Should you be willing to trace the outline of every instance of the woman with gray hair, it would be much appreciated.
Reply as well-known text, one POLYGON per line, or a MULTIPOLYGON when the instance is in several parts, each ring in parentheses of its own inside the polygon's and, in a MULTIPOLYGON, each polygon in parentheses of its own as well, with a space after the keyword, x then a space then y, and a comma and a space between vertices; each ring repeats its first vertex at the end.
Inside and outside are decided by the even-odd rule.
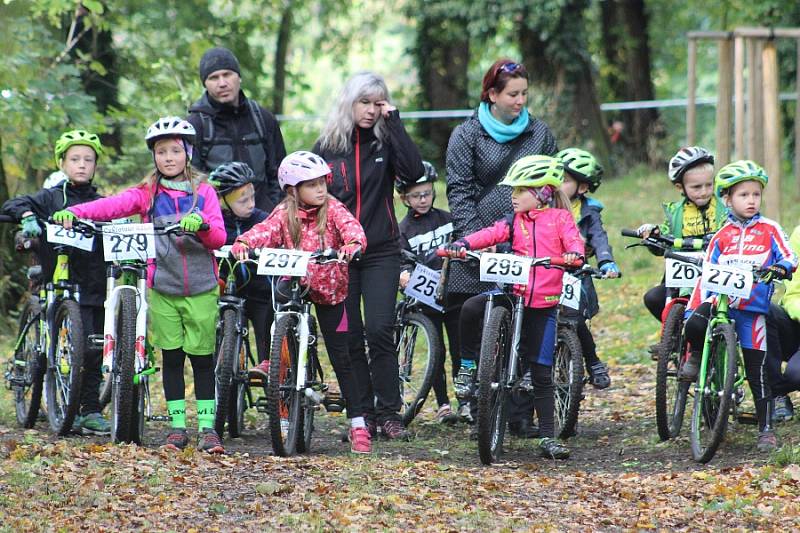
POLYGON ((367 410, 365 417, 370 432, 375 436, 379 425, 384 436, 390 439, 408 438, 399 414, 401 406, 398 365, 394 344, 392 325, 400 267, 399 229, 393 206, 393 187, 395 178, 410 184, 425 174, 419 150, 406 132, 396 108, 390 102, 389 92, 382 77, 371 72, 360 72, 347 80, 313 150, 327 161, 332 170, 328 185, 329 192, 345 204, 362 225, 367 237, 367 247, 360 261, 350 263, 349 292, 346 304, 348 323, 340 326, 348 328, 352 365, 362 394, 361 402, 367 410), (369 347, 369 359, 365 356, 364 331, 369 347), (366 321, 362 320, 361 309, 362 299, 366 321))

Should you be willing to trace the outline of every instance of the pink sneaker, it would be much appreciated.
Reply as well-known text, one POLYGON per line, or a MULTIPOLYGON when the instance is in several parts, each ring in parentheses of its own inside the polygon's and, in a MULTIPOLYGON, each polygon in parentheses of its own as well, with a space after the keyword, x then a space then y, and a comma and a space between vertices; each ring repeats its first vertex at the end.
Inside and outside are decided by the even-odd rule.
POLYGON ((351 443, 351 453, 366 454, 371 453, 371 437, 369 431, 364 427, 357 428, 350 428, 349 439, 351 443))
POLYGON ((248 370, 250 374, 255 377, 262 378, 263 380, 267 380, 269 376, 269 372, 270 366, 268 359, 261 362, 256 366, 248 370))

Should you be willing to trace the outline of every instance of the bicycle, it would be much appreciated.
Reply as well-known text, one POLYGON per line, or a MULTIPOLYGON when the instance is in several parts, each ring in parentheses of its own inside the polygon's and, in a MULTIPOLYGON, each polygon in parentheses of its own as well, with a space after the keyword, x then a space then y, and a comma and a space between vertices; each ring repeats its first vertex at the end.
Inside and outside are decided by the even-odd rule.
MULTIPOLYGON (((306 252, 299 250, 261 249, 260 262, 272 265, 273 269, 270 275, 283 276, 288 282, 288 301, 279 304, 274 297, 275 317, 271 332, 270 368, 266 399, 271 442, 274 454, 285 457, 310 451, 315 412, 321 405, 329 412, 342 412, 345 406, 340 394, 329 391, 317 353, 317 333, 316 322, 311 313, 311 301, 307 298, 308 288, 301 285, 300 281, 306 274, 308 262, 313 261, 320 264, 339 261, 337 251, 331 249, 314 252, 306 252)), ((273 295, 277 294, 273 286, 273 295)))
POLYGON ((664 256, 703 268, 703 281, 714 282, 714 291, 718 296, 707 326, 699 370, 694 386, 694 399, 692 412, 690 440, 693 458, 696 462, 707 463, 712 459, 723 439, 730 416, 744 423, 755 423, 754 413, 738 413, 738 408, 744 398, 743 384, 746 379, 743 359, 733 321, 728 314, 731 297, 748 298, 753 282, 769 282, 770 278, 765 277, 769 271, 754 267, 749 271, 729 265, 704 264, 703 260, 667 251, 664 256))
MULTIPOLYGON (((661 319, 661 340, 650 349, 656 362, 655 414, 658 436, 663 441, 678 437, 682 427, 687 399, 690 393, 690 383, 678 380, 678 371, 682 363, 688 356, 688 346, 683 334, 684 316, 690 293, 700 276, 700 272, 688 263, 672 262, 667 258, 665 270, 665 281, 667 285, 667 300, 661 319)), ((628 245, 626 249, 638 246, 642 246, 661 251, 701 252, 707 246, 708 238, 676 238, 666 235, 652 234, 643 240, 635 230, 622 229, 622 236, 640 239, 639 243, 628 245)))
POLYGON ((585 372, 582 346, 577 331, 577 322, 580 318, 569 316, 563 312, 566 306, 578 310, 580 305, 581 282, 582 278, 589 277, 600 279, 607 279, 603 272, 588 265, 583 265, 581 268, 571 273, 572 279, 568 279, 565 273, 562 297, 557 318, 557 342, 553 358, 552 375, 555 399, 555 434, 563 440, 575 435, 580 409, 580 403, 584 398, 583 389, 589 378, 585 372))
MULTIPOLYGON (((393 329, 396 353, 398 358, 400 395, 402 403, 401 415, 404 426, 408 426, 422 409, 431 389, 435 376, 441 371, 444 357, 444 346, 439 331, 434 323, 423 311, 423 305, 435 305, 434 298, 438 280, 436 272, 421 265, 425 268, 415 269, 401 298, 395 306, 395 317, 393 329), (417 293, 418 297, 410 296, 417 293)), ((406 250, 401 252, 416 265, 421 262, 416 255, 406 250)), ((441 312, 441 308, 431 307, 435 310, 441 312)))
MULTIPOLYGON (((526 365, 519 352, 524 306, 524 296, 512 294, 512 283, 526 285, 531 268, 539 266, 550 267, 580 267, 580 264, 567 265, 561 257, 547 257, 537 258, 508 254, 491 254, 465 250, 458 259, 474 259, 487 262, 480 281, 503 282, 502 292, 489 292, 484 313, 483 332, 478 365, 477 418, 476 422, 478 449, 481 462, 488 465, 498 460, 501 455, 507 422, 510 395, 519 390, 522 377, 521 369, 526 365), (495 301, 498 297, 509 299, 512 305, 510 310, 503 305, 496 305, 495 301)), ((449 255, 445 250, 438 250, 437 255, 444 256, 449 255)))
POLYGON ((146 421, 170 421, 170 416, 152 414, 149 378, 161 369, 156 366, 154 350, 147 341, 148 292, 147 287, 147 260, 155 257, 155 244, 152 237, 156 235, 193 235, 182 231, 179 224, 165 225, 95 222, 77 219, 73 222, 75 231, 90 235, 103 235, 106 263, 106 291, 103 335, 88 336, 94 346, 102 348, 103 358, 102 369, 106 375, 101 391, 101 402, 111 403, 111 438, 113 443, 128 442, 142 445, 146 421))
POLYGON ((245 306, 246 299, 236 295, 237 288, 236 269, 247 263, 258 263, 252 258, 242 261, 237 260, 230 255, 230 246, 224 246, 215 253, 221 265, 227 265, 227 274, 223 293, 219 300, 219 317, 217 327, 217 347, 215 351, 215 389, 216 393, 215 430, 221 437, 227 425, 228 432, 231 437, 239 437, 244 427, 244 412, 248 407, 257 406, 260 411, 266 411, 266 395, 254 401, 252 393, 253 387, 260 386, 266 390, 266 383, 261 380, 249 377, 247 369, 256 365, 251 351, 245 306))
MULTIPOLYGON (((14 390, 17 418, 24 427, 32 427, 38 417, 42 391, 44 394, 48 421, 52 431, 61 437, 69 434, 80 406, 80 390, 82 381, 85 340, 79 305, 80 292, 78 285, 69 282, 69 255, 68 248, 76 243, 77 236, 57 226, 52 226, 42 219, 47 228, 47 236, 57 255, 53 278, 39 288, 38 299, 33 297, 27 303, 20 318, 20 329, 15 343, 12 367, 6 374, 8 385, 14 390)), ((2 216, 0 222, 17 222, 12 217, 2 216)), ((35 271, 28 274, 34 279, 39 276, 35 271)))

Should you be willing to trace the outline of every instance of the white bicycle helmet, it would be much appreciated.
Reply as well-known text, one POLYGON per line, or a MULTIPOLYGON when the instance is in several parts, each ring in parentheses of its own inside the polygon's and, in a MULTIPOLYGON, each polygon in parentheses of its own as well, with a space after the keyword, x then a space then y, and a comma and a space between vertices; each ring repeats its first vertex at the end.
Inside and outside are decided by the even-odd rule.
POLYGON ((282 161, 278 170, 278 179, 281 189, 284 190, 288 186, 295 186, 305 181, 308 181, 331 174, 331 169, 322 157, 313 153, 306 151, 296 151, 286 156, 282 161))
POLYGON ((682 147, 669 162, 668 173, 669 178, 672 183, 681 183, 684 175, 689 169, 702 163, 707 163, 714 164, 714 157, 707 149, 698 146, 682 147))
POLYGON ((196 133, 194 127, 188 122, 177 116, 169 116, 160 118, 148 128, 145 136, 145 140, 149 149, 153 150, 155 142, 163 138, 180 138, 188 144, 193 146, 196 133))

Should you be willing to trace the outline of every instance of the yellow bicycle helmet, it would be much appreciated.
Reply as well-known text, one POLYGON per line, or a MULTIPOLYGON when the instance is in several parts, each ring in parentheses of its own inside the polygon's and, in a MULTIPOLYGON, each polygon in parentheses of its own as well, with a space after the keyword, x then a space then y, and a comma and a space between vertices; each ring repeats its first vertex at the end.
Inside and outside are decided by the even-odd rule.
POLYGON ((528 187, 533 188, 551 185, 557 188, 563 183, 564 169, 563 163, 558 159, 553 157, 542 155, 530 155, 519 159, 510 167, 506 175, 499 185, 515 187, 528 187))
POLYGON ((83 145, 91 147, 95 152, 98 157, 103 153, 102 146, 98 136, 85 130, 70 130, 62 134, 56 142, 54 152, 56 165, 59 165, 65 153, 71 146, 78 145, 83 145))
POLYGON ((754 162, 749 160, 740 160, 728 164, 720 169, 715 178, 715 186, 716 194, 720 195, 735 184, 746 181, 757 181, 765 188, 768 182, 768 177, 763 168, 754 162))

